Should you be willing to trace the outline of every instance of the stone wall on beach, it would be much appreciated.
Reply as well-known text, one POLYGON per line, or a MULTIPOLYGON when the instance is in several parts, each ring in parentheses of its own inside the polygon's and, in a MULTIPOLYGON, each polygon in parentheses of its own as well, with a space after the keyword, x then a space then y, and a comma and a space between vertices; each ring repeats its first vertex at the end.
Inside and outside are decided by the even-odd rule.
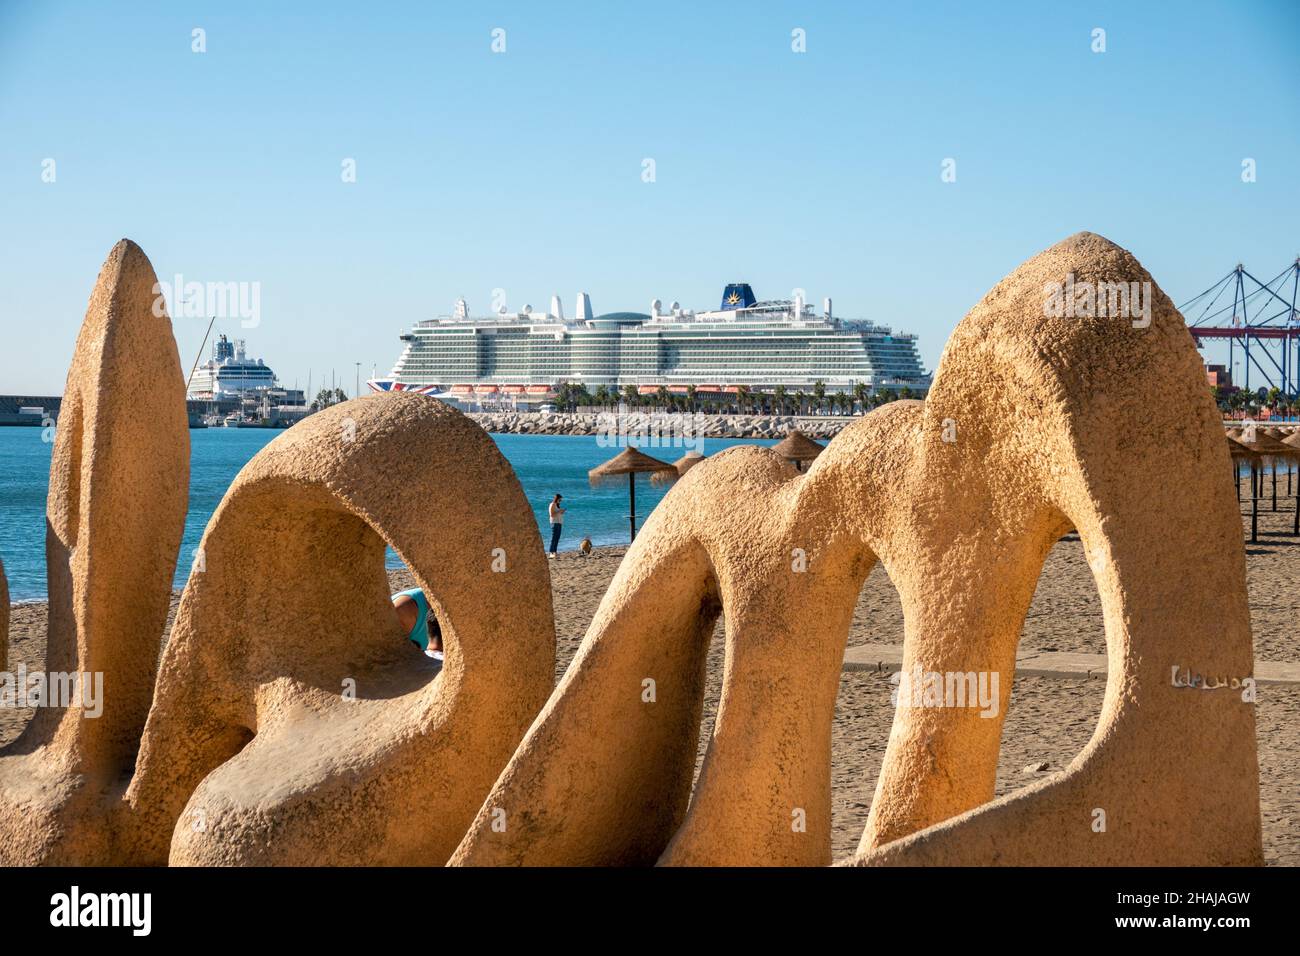
POLYGON ((623 413, 550 413, 505 411, 468 413, 469 417, 489 432, 511 434, 568 435, 594 435, 619 427, 619 420, 627 430, 644 429, 656 423, 667 425, 672 422, 692 423, 705 438, 782 438, 792 429, 798 429, 811 438, 824 440, 832 438, 860 416, 722 415, 695 413, 677 413, 630 410, 623 413))

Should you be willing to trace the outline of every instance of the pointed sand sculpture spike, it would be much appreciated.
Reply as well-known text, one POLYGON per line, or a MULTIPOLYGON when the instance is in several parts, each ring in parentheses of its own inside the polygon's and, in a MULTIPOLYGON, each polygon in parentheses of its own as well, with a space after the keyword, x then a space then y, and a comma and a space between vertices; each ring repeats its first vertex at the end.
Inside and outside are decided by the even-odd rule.
POLYGON ((154 269, 138 245, 123 239, 109 253, 92 293, 67 378, 52 457, 48 497, 46 553, 49 602, 47 672, 82 675, 74 707, 41 706, 16 742, 0 751, 0 864, 98 864, 110 862, 112 842, 107 817, 113 793, 125 788, 149 705, 187 504, 189 439, 183 376, 169 318, 159 300, 154 269))

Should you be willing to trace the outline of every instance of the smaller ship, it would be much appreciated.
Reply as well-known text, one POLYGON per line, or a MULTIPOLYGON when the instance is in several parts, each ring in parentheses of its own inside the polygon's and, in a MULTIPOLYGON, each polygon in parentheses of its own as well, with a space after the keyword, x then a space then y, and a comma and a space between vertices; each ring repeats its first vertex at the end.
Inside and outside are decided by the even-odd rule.
POLYGON ((273 370, 260 359, 248 359, 244 339, 232 341, 222 333, 213 345, 212 357, 196 369, 190 381, 187 393, 188 399, 219 401, 223 399, 250 397, 249 393, 258 393, 277 388, 277 381, 273 370))

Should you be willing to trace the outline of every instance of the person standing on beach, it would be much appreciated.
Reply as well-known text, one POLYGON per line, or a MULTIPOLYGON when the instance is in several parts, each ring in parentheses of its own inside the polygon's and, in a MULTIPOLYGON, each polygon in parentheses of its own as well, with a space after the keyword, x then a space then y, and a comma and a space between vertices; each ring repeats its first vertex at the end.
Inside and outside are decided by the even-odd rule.
POLYGON ((563 518, 565 510, 561 505, 562 495, 557 493, 549 506, 549 517, 552 530, 552 534, 549 552, 553 557, 556 553, 561 534, 563 518))

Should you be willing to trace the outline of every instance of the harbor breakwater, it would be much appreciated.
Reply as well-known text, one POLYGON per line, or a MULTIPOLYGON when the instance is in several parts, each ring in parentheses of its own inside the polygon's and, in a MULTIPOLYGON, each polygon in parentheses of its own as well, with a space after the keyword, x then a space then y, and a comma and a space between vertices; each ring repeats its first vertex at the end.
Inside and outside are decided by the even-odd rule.
POLYGON ((814 439, 829 440, 854 421, 856 416, 735 415, 643 412, 630 410, 623 412, 591 413, 484 412, 467 414, 488 432, 501 434, 598 436, 616 430, 635 433, 679 431, 689 429, 691 434, 707 438, 779 439, 795 428, 814 439))

